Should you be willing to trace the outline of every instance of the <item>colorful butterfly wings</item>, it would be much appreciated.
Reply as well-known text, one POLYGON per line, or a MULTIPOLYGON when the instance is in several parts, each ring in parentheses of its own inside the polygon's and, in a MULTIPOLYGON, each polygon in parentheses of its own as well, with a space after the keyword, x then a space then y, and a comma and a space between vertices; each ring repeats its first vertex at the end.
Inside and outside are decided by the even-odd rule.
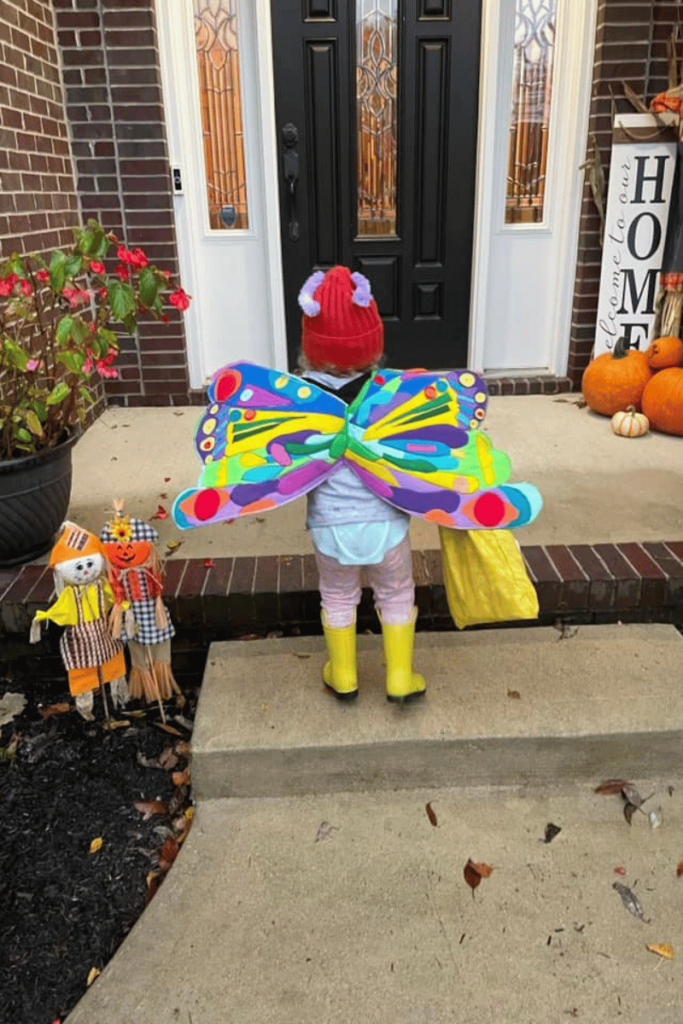
POLYGON ((278 508, 320 484, 342 458, 367 486, 386 501, 412 514, 455 529, 498 528, 524 525, 537 516, 541 503, 537 490, 528 484, 507 485, 511 469, 506 454, 495 450, 487 436, 477 429, 485 416, 487 395, 483 379, 466 370, 440 374, 388 370, 375 373, 349 409, 337 398, 303 379, 247 363, 238 363, 217 372, 209 388, 209 408, 197 427, 196 446, 204 465, 199 488, 185 491, 176 500, 172 514, 181 529, 278 508))

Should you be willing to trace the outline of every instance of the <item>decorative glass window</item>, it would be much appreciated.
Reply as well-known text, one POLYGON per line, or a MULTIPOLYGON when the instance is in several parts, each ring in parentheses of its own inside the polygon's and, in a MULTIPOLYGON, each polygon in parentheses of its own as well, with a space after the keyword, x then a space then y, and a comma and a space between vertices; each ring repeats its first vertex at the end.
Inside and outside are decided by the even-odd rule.
POLYGON ((214 229, 245 228, 249 227, 240 80, 237 10, 239 0, 193 0, 197 59, 210 226, 214 229))
POLYGON ((505 223, 538 222, 543 220, 548 146, 548 130, 551 103, 555 36, 556 0, 515 0, 515 22, 511 112, 509 138, 505 223))
POLYGON ((357 218, 359 236, 396 234, 397 175, 397 119, 398 41, 397 0, 356 0, 356 24, 357 46, 356 56, 357 160, 358 198, 357 218))

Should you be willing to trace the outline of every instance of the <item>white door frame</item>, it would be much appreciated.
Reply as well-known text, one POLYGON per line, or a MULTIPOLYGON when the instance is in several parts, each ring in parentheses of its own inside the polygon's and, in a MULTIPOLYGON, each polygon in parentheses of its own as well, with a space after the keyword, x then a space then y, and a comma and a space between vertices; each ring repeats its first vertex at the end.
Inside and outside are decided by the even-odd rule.
MULTIPOLYGON (((552 355, 546 373, 566 375, 583 182, 579 166, 583 159, 588 128, 597 10, 597 0, 566 0, 561 6, 555 74, 549 160, 553 175, 553 186, 547 198, 555 207, 554 225, 558 235, 558 251, 563 254, 554 267, 554 295, 551 300, 554 314, 552 355), (567 110, 573 97, 574 104, 568 117, 567 110)), ((470 332, 469 365, 476 369, 485 369, 486 311, 489 291, 494 285, 490 278, 490 250, 503 215, 503 195, 497 195, 500 175, 496 166, 498 112, 502 97, 509 112, 509 94, 512 71, 512 32, 508 33, 511 0, 483 0, 478 145, 470 332), (509 59, 500 61, 503 25, 510 40, 509 59)))
MULTIPOLYGON (((261 187, 262 218, 264 222, 258 229, 264 240, 267 279, 261 282, 261 296, 255 300, 268 304, 270 364, 278 368, 287 368, 286 334, 280 241, 280 220, 278 194, 278 162, 275 133, 272 46, 270 28, 270 0, 251 0, 253 6, 240 21, 240 34, 247 31, 255 34, 248 47, 255 55, 257 86, 246 99, 244 115, 255 121, 245 133, 250 188, 261 187), (263 186, 257 185, 256 170, 260 164, 263 186)), ((184 168, 194 161, 200 166, 195 154, 183 153, 178 119, 196 120, 195 97, 178 91, 173 82, 174 68, 188 50, 178 36, 183 30, 180 26, 191 25, 190 0, 155 0, 160 46, 160 60, 170 166, 184 168)), ((191 294, 199 294, 199 268, 195 250, 197 216, 191 217, 189 207, 198 201, 199 193, 188 192, 174 198, 180 276, 184 289, 191 294)), ((194 302, 185 315, 188 362, 192 387, 202 386, 206 372, 201 341, 202 323, 201 303, 194 302)), ((248 235, 254 231, 226 235, 224 239, 216 232, 210 233, 206 223, 203 240, 213 245, 239 243, 239 234, 248 235)))

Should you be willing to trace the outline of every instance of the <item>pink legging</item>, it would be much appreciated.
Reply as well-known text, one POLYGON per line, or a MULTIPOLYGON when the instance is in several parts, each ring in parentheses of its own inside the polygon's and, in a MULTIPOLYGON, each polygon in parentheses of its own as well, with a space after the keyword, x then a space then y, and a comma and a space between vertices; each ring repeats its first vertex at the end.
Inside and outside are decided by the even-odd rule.
MULTIPOLYGON (((381 563, 365 567, 369 584, 372 588, 376 607, 381 614, 383 621, 390 624, 401 624, 409 622, 415 601, 414 585, 409 534, 386 554, 381 563)), ((325 612, 328 625, 334 628, 344 628, 353 623, 356 608, 361 598, 361 565, 343 565, 333 558, 325 555, 316 550, 315 555, 319 571, 319 585, 322 607, 325 612)))

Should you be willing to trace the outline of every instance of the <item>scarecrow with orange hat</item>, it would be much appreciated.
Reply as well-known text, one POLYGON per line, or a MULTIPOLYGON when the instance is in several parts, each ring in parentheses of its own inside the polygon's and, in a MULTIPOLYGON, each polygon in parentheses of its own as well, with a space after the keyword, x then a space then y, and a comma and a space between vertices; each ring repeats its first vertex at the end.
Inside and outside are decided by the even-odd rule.
POLYGON ((40 623, 50 621, 65 628, 60 640, 60 652, 68 674, 69 687, 81 715, 88 720, 93 720, 94 691, 101 689, 106 710, 105 684, 109 683, 113 705, 124 705, 128 698, 123 644, 110 633, 108 614, 114 603, 114 595, 107 578, 107 563, 103 544, 94 534, 70 522, 65 522, 61 536, 51 551, 49 564, 53 571, 57 600, 50 608, 36 612, 31 629, 31 643, 40 640, 40 623))

